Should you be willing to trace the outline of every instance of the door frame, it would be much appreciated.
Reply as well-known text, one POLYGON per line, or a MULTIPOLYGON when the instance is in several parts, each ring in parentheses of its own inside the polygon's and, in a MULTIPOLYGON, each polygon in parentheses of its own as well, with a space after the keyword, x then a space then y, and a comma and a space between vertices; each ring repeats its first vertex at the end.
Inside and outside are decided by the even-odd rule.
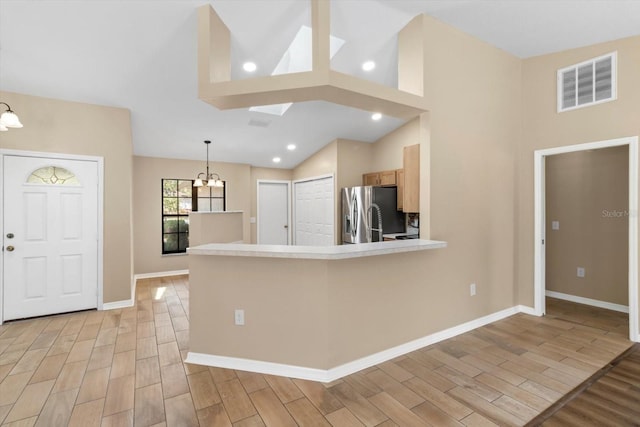
MULTIPOLYGON (((0 212, 4 213, 4 160, 5 156, 12 156, 29 157, 53 159, 87 161, 97 162, 98 177, 97 181, 98 185, 97 192, 97 227, 98 231, 97 242, 97 309, 102 311, 104 306, 103 297, 103 266, 104 218, 104 157, 81 155, 44 152, 34 151, 26 151, 10 149, 0 149, 0 212)), ((0 259, 0 326, 3 322, 4 316, 4 255, 0 259)), ((4 236, 4 222, 0 220, 0 236, 4 236)))
POLYGON ((628 234, 628 272, 629 306, 629 340, 636 342, 640 341, 639 331, 638 302, 638 256, 639 252, 638 225, 638 195, 639 185, 638 137, 636 136, 544 149, 534 151, 534 313, 539 316, 544 315, 546 311, 545 296, 546 283, 545 272, 545 248, 544 243, 546 226, 545 209, 545 157, 551 155, 628 145, 629 151, 629 192, 628 205, 629 215, 628 234))
POLYGON ((339 206, 337 201, 338 197, 336 189, 336 183, 335 174, 330 173, 328 174, 320 175, 311 177, 294 180, 292 182, 292 201, 293 205, 292 232, 292 244, 295 245, 298 243, 295 240, 296 214, 297 210, 295 192, 295 184, 304 182, 315 181, 330 178, 332 179, 333 188, 334 208, 333 230, 334 240, 334 245, 337 244, 337 238, 336 233, 337 221, 340 217, 340 213, 338 213, 338 206, 339 206))
POLYGON ((287 245, 291 245, 292 243, 292 182, 288 180, 277 180, 257 179, 256 198, 256 243, 260 244, 260 195, 260 184, 264 183, 267 184, 287 184, 287 219, 288 223, 287 236, 287 245))

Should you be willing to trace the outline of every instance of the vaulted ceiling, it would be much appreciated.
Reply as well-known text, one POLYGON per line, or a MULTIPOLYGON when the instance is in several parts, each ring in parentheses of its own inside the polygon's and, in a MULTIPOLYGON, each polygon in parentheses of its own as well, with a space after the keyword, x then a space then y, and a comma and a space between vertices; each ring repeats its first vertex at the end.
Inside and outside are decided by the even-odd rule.
MULTIPOLYGON (((293 104, 282 117, 243 109, 221 111, 197 99, 196 44, 196 8, 208 2, 187 0, 146 1, 142 0, 43 0, 0 0, 0 89, 40 96, 128 108, 131 112, 135 155, 202 160, 204 155, 203 139, 214 140, 213 157, 216 161, 247 163, 258 166, 291 168, 335 138, 346 138, 372 142, 402 124, 402 120, 386 117, 374 123, 368 112, 318 101, 293 104), (276 166, 270 159, 281 156, 282 162, 276 166), (296 144, 296 151, 287 151, 287 144, 296 144)), ((333 0, 331 4, 331 34, 345 42, 332 59, 333 69, 392 86, 396 84, 396 33, 416 14, 427 13, 501 49, 523 58, 640 34, 640 1, 634 0, 436 0, 333 0), (367 60, 375 60, 376 68, 368 73, 360 66, 367 60)), ((310 6, 305 0, 209 0, 232 33, 232 77, 238 79, 272 73, 301 26, 310 26, 310 6), (257 63, 257 71, 250 75, 241 69, 245 60, 257 63)), ((21 116, 24 125, 28 126, 29 118, 21 116)))

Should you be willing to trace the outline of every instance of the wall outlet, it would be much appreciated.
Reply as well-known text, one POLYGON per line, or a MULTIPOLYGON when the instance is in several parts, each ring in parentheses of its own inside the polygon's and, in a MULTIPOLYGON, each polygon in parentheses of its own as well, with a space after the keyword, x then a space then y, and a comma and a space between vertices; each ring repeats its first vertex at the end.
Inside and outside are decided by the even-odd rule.
POLYGON ((245 314, 243 309, 236 309, 234 315, 235 325, 239 325, 240 326, 245 325, 245 314))
POLYGON ((477 284, 473 283, 471 284, 470 285, 470 296, 475 296, 476 294, 476 285, 477 284))
POLYGON ((552 221, 552 230, 559 230, 560 228, 559 221, 552 221))
POLYGON ((577 270, 577 277, 584 278, 585 276, 585 268, 581 267, 578 267, 577 270))

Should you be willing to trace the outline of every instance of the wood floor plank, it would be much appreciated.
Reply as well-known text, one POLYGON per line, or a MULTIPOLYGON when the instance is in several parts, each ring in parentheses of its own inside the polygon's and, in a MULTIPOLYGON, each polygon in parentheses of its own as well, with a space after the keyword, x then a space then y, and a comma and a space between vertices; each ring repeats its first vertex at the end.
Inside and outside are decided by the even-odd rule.
POLYGON ((264 378, 263 374, 249 372, 245 371, 236 371, 236 375, 242 384, 248 394, 258 390, 265 388, 269 386, 264 378))
POLYGON ((198 427, 199 423, 190 394, 186 393, 165 400, 166 420, 167 427, 198 427))
POLYGON ((303 427, 329 427, 331 426, 319 410, 306 398, 302 398, 297 400, 290 402, 285 405, 287 409, 294 419, 298 426, 303 427))
POLYGON ((134 423, 136 426, 150 426, 165 421, 165 411, 162 387, 160 384, 154 384, 144 387, 135 389, 134 423))
POLYGON ((125 411, 107 416, 103 416, 102 421, 101 427, 134 427, 134 418, 133 409, 125 411))
POLYGON ((176 341, 166 343, 157 345, 160 367, 164 366, 177 363, 182 363, 182 361, 178 347, 176 341))
POLYGON ((133 410, 134 406, 135 375, 130 375, 111 379, 109 383, 104 408, 103 416, 107 416, 125 411, 133 410))
POLYGON ((475 412, 461 420, 462 424, 466 426, 473 427, 498 427, 498 425, 489 420, 478 413, 475 412))
POLYGON ((125 352, 126 351, 135 350, 137 346, 137 335, 135 331, 131 332, 123 333, 118 333, 115 345, 115 353, 125 352))
POLYGON ((428 401, 426 401, 421 404, 413 408, 412 411, 422 419, 431 425, 441 427, 456 427, 464 425, 459 422, 432 403, 428 401))
POLYGON ((41 411, 35 426, 38 427, 67 427, 74 405, 75 400, 78 393, 78 389, 73 389, 50 394, 41 411))
POLYGON ((67 362, 63 367, 56 381, 52 391, 54 393, 71 389, 79 388, 81 384, 89 361, 87 359, 74 362, 67 362))
POLYGON ((271 388, 265 388, 251 393, 249 396, 253 404, 264 423, 268 426, 297 427, 296 423, 282 403, 271 388))
POLYGON ((219 394, 211 376, 208 370, 186 376, 187 378, 193 401, 196 411, 222 402, 219 394))
POLYGON ((123 376, 131 375, 135 374, 136 360, 135 350, 131 350, 125 352, 115 353, 113 357, 113 362, 111 367, 111 371, 110 378, 115 378, 123 376))
POLYGON ((414 378, 404 383, 411 389, 426 400, 436 406, 456 420, 460 420, 470 415, 473 411, 468 407, 458 401, 420 378, 414 378))
POLYGON ((160 368, 162 383, 163 394, 165 399, 179 395, 189 393, 189 387, 186 375, 182 363, 176 363, 171 365, 161 366, 160 368))
POLYGON ((426 426, 428 423, 389 395, 385 392, 382 392, 368 399, 371 402, 397 424, 411 426, 426 426))
POLYGON ((409 388, 396 380, 384 371, 380 369, 367 373, 366 377, 370 379, 375 383, 383 390, 393 398, 405 406, 405 407, 410 409, 424 402, 424 399, 409 388))
MULTIPOLYGON (((60 373, 65 363, 67 356, 66 354, 57 354, 59 355, 49 356, 45 357, 40 364, 30 380, 30 383, 34 383, 54 379, 56 379, 60 373)), ((48 347, 46 350, 48 351, 48 347)))
POLYGON ((67 359, 67 363, 75 362, 79 361, 88 360, 90 357, 95 343, 95 339, 91 339, 87 340, 81 341, 76 341, 73 345, 67 359))
POLYGON ((5 419, 5 423, 16 421, 26 418, 36 416, 39 414, 48 398, 52 388, 54 387, 55 380, 50 380, 32 384, 26 386, 13 406, 13 407, 5 419))
POLYGON ((141 359, 136 361, 136 382, 135 384, 136 388, 142 387, 161 382, 160 366, 159 365, 158 357, 149 357, 151 358, 141 359))
POLYGON ((344 407, 341 401, 334 396, 321 384, 316 382, 303 380, 294 379, 293 381, 296 385, 310 401, 323 415, 333 413, 344 407))
POLYGON ((107 367, 111 367, 113 362, 113 358, 115 347, 114 345, 105 345, 98 347, 94 347, 89 362, 87 369, 89 371, 97 369, 101 369, 107 367))
POLYGON ((48 348, 39 348, 41 349, 30 350, 24 353, 20 360, 16 363, 10 374, 11 375, 23 372, 34 371, 37 369, 45 357, 48 351, 48 348))
POLYGON ((87 371, 83 378, 77 398, 77 404, 87 402, 98 399, 102 399, 106 397, 109 381, 110 367, 103 368, 91 371, 87 371))
POLYGON ((330 389, 333 395, 337 397, 351 413, 352 413, 366 426, 374 426, 386 420, 388 416, 378 409, 369 401, 359 394, 355 392, 353 388, 348 384, 343 382, 334 386, 330 389))
POLYGON ((496 406, 475 394, 462 387, 457 387, 447 392, 447 393, 461 402, 465 405, 487 418, 500 425, 509 426, 518 426, 523 424, 522 420, 508 412, 496 406))
POLYGON ((0 406, 2 406, 15 403, 18 398, 24 390, 33 374, 33 372, 26 372, 8 376, 0 383, 0 406))
POLYGON ((333 427, 356 427, 365 426, 353 414, 345 407, 344 407, 336 411, 325 416, 333 427))
POLYGON ((300 390, 290 378, 283 377, 270 375, 265 375, 265 379, 270 386, 276 394, 282 403, 287 403, 300 398, 303 397, 303 393, 300 390))
POLYGON ((249 397, 237 378, 232 380, 216 384, 225 408, 232 423, 236 422, 254 415, 257 413, 249 397))
POLYGON ((75 405, 72 412, 69 422, 69 427, 100 427, 102 420, 102 413, 104 405, 104 398, 95 400, 80 404, 75 405))
POLYGON ((232 427, 231 421, 229 419, 222 403, 214 405, 197 411, 198 419, 201 427, 232 427))

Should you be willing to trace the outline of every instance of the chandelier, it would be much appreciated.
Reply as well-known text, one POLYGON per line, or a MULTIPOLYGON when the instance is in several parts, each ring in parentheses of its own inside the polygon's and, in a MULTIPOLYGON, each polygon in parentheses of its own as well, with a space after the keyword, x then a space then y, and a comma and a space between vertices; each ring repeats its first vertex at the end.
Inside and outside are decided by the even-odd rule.
POLYGON ((194 183, 194 187, 200 187, 204 186, 213 187, 224 187, 224 183, 218 174, 214 172, 210 172, 209 167, 209 146, 212 142, 206 139, 204 142, 206 146, 207 152, 206 173, 204 172, 199 173, 194 183))
POLYGON ((18 116, 13 112, 8 104, 4 102, 0 102, 2 104, 8 109, 0 115, 0 131, 6 131, 10 128, 21 128, 24 126, 20 122, 18 116))

